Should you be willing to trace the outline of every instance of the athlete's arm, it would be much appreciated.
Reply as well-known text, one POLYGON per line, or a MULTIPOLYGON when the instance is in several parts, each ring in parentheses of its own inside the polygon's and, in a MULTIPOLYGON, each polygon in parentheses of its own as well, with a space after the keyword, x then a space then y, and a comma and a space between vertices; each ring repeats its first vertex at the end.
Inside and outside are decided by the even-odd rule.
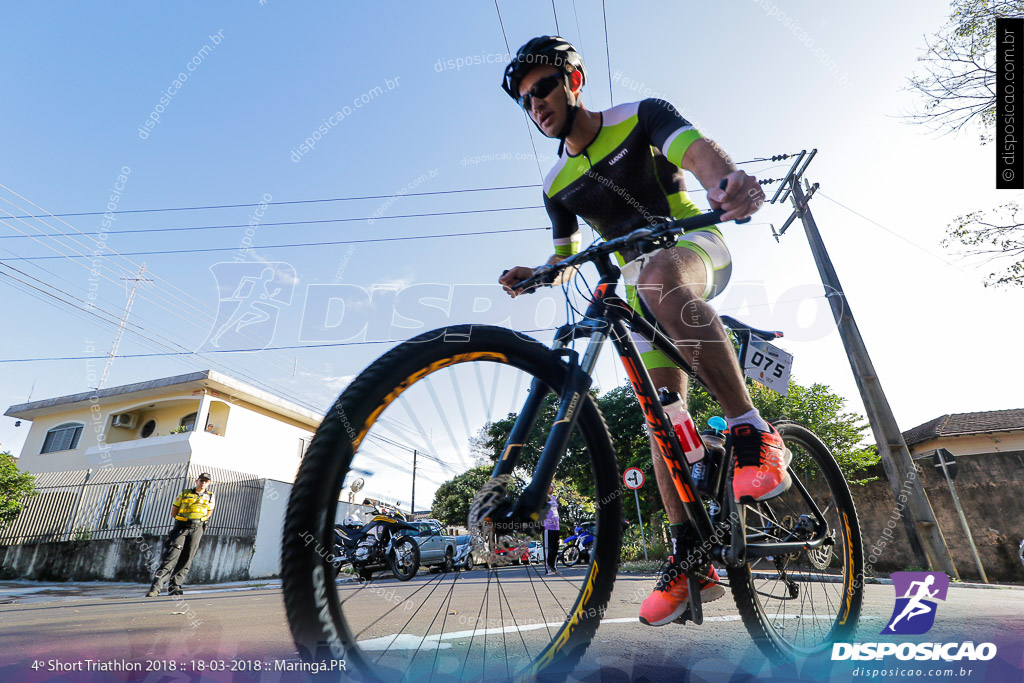
MULTIPOLYGON (((576 215, 550 198, 544 193, 544 205, 552 224, 552 235, 556 252, 547 260, 546 265, 553 265, 579 252, 582 238, 576 215)), ((516 285, 534 275, 537 269, 524 266, 517 266, 504 272, 499 279, 505 290, 513 298, 525 292, 516 288, 516 285)), ((576 274, 576 269, 570 268, 557 276, 551 285, 559 285, 570 280, 576 274)))
POLYGON ((722 221, 742 219, 756 212, 764 202, 765 196, 755 177, 737 169, 727 154, 715 142, 701 137, 689 146, 682 160, 682 168, 691 171, 708 191, 708 199, 713 208, 725 210, 722 221), (727 179, 726 190, 718 189, 722 179, 727 179))
POLYGON ((743 218, 755 212, 764 201, 764 194, 755 178, 737 169, 727 154, 711 140, 707 139, 668 102, 656 99, 648 99, 641 102, 638 108, 638 123, 646 133, 652 145, 659 150, 670 162, 693 173, 708 192, 708 198, 713 208, 725 210, 723 221, 743 218), (718 188, 722 180, 727 178, 728 184, 724 191, 718 188))

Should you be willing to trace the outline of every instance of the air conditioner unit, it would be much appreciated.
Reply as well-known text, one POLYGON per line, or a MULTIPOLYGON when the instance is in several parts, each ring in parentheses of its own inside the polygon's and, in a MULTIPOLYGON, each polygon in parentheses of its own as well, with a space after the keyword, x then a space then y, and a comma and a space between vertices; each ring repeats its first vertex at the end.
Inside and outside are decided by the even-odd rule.
POLYGON ((137 418, 135 414, 124 413, 112 415, 112 426, 122 428, 131 429, 136 426, 137 418))

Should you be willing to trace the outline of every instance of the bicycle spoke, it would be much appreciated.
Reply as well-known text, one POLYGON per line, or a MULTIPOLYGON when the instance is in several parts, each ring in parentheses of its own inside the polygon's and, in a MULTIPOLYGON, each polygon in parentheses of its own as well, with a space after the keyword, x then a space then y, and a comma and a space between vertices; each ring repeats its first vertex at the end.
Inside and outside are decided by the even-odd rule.
MULTIPOLYGON (((376 577, 359 583, 335 580, 332 596, 342 618, 335 618, 355 665, 386 680, 423 681, 459 676, 512 678, 527 670, 554 639, 567 634, 574 646, 556 654, 553 661, 565 660, 592 636, 595 625, 568 631, 566 619, 586 587, 580 575, 542 578, 537 566, 520 558, 531 551, 532 536, 513 536, 500 566, 489 565, 478 575, 451 574, 452 569, 430 577, 415 574, 436 573, 454 539, 415 522, 417 529, 409 532, 417 546, 418 564, 409 573, 410 561, 393 567, 373 538, 385 541, 400 534, 372 516, 399 507, 407 511, 413 499, 417 511, 445 499, 434 495, 440 486, 464 474, 460 470, 483 456, 499 457, 514 419, 505 409, 518 410, 535 386, 544 388, 547 399, 523 436, 525 461, 540 456, 536 445, 545 442, 564 382, 565 364, 535 343, 506 339, 494 349, 474 348, 472 339, 434 351, 438 354, 417 367, 408 362, 397 367, 386 383, 354 382, 363 399, 346 403, 331 415, 350 421, 332 433, 346 435, 357 425, 365 426, 356 450, 345 462, 346 469, 331 485, 348 487, 357 471, 366 483, 358 501, 350 487, 329 495, 325 505, 339 522, 352 513, 362 516, 358 548, 339 551, 362 574, 388 571, 401 580, 388 584, 376 577), (361 499, 369 499, 377 510, 358 507, 361 499), (523 343, 521 353, 508 344, 523 343), (416 492, 410 497, 414 470, 416 492), (503 566, 514 558, 517 568, 503 566), (461 626, 473 618, 473 627, 461 626)), ((612 442, 592 403, 583 403, 574 433, 574 455, 590 459, 595 499, 611 499, 618 477, 612 442), (596 461, 590 453, 596 449, 602 460, 596 461)), ((585 599, 591 607, 607 604, 613 573, 603 574, 585 599)), ((494 498, 498 505, 513 505, 524 481, 514 480, 494 498)), ((620 519, 620 504, 603 505, 597 513, 599 523, 615 527, 608 515, 620 519)), ((555 464, 555 478, 560 481, 578 470, 578 461, 555 464)), ((483 487, 486 474, 465 472, 472 486, 483 487)), ((460 568, 473 561, 461 555, 466 545, 454 544, 460 568)), ((519 468, 517 476, 529 481, 529 468, 519 468)), ((458 521, 447 516, 442 523, 455 525, 458 521)), ((486 548, 493 553, 496 539, 492 538, 486 548)), ((409 352, 421 353, 422 344, 409 352)))

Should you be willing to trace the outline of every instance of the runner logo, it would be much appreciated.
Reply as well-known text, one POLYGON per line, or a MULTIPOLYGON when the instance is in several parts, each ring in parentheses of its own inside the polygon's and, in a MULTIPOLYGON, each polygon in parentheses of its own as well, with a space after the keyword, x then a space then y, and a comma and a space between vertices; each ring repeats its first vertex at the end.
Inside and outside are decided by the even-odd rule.
POLYGON ((936 600, 945 601, 949 584, 949 576, 940 572, 897 572, 891 574, 896 595, 896 599, 893 613, 886 627, 882 630, 881 634, 921 635, 930 630, 934 624, 937 605, 936 600))
POLYGON ((261 350, 269 346, 273 339, 282 306, 290 305, 297 280, 295 269, 289 264, 281 262, 259 262, 253 263, 223 262, 209 266, 217 282, 219 304, 216 319, 201 349, 246 349, 261 350))

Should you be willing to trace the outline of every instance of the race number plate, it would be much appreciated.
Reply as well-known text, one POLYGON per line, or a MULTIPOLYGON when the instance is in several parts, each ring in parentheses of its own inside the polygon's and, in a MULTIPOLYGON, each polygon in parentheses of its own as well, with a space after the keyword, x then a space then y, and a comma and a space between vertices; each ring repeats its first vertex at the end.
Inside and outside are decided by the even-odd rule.
POLYGON ((747 346, 747 350, 743 362, 745 375, 763 384, 774 391, 784 396, 788 394, 788 386, 793 357, 792 355, 763 340, 752 338, 747 346))

